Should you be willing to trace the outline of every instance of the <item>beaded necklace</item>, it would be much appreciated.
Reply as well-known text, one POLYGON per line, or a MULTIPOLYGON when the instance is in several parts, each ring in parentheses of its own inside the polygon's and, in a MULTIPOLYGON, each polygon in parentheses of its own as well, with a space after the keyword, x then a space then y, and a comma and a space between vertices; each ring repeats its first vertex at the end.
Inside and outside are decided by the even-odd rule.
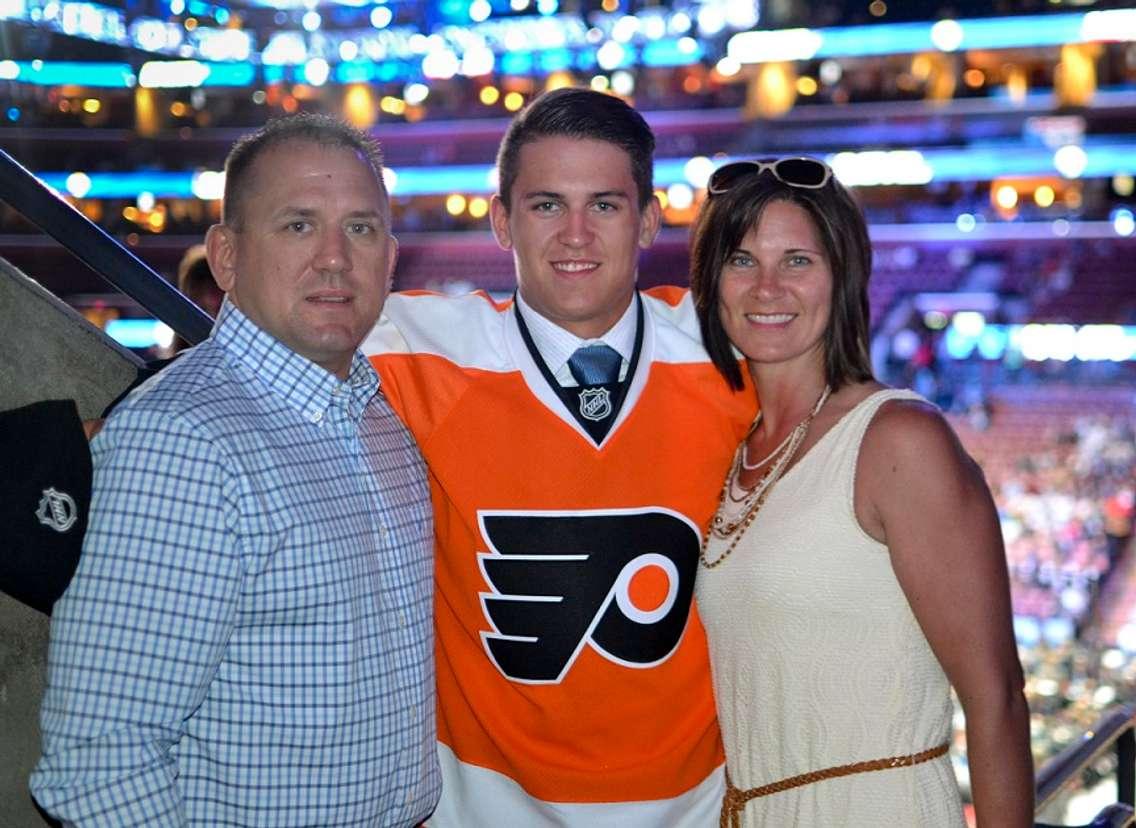
POLYGON ((762 415, 760 411, 738 448, 721 492, 718 505, 708 531, 701 544, 699 559, 702 566, 708 569, 716 568, 731 554, 765 502, 773 486, 781 476, 807 435, 810 425, 831 393, 831 387, 826 385, 811 411, 790 433, 784 442, 760 464, 749 466, 744 462, 749 437, 761 422, 762 415), (746 489, 737 482, 743 466, 751 470, 771 461, 771 465, 752 488, 746 489), (712 561, 707 555, 711 536, 730 542, 726 550, 712 561), (733 518, 728 514, 730 502, 740 504, 733 518), (741 492, 740 496, 733 495, 735 487, 741 492))

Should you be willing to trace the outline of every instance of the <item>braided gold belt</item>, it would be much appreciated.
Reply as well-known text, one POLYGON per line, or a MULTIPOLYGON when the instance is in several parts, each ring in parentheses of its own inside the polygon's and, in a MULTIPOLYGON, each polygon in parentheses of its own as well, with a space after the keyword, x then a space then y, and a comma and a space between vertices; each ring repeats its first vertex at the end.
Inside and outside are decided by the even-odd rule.
POLYGON ((751 800, 823 780, 861 773, 916 765, 942 756, 948 752, 949 744, 945 743, 915 754, 864 761, 817 770, 794 776, 761 786, 745 790, 735 787, 726 770, 726 789, 720 817, 720 828, 740 828, 740 817, 747 803, 751 800))

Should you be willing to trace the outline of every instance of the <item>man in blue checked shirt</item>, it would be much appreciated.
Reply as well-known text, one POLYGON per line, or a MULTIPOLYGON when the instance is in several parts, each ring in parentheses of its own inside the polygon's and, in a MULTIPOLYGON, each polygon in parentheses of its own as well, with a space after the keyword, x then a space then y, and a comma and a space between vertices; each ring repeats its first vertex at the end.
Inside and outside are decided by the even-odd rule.
POLYGON ((424 467, 417 449, 381 394, 375 372, 355 348, 379 317, 397 254, 377 149, 364 135, 332 119, 301 115, 276 122, 238 143, 228 158, 223 220, 207 234, 208 263, 228 297, 210 338, 135 391, 114 413, 92 445, 95 471, 90 521, 77 574, 54 610, 42 723, 45 751, 30 781, 36 801, 67 824, 102 826, 407 826, 419 823, 433 811, 441 789, 435 749, 432 614, 432 521, 424 467))

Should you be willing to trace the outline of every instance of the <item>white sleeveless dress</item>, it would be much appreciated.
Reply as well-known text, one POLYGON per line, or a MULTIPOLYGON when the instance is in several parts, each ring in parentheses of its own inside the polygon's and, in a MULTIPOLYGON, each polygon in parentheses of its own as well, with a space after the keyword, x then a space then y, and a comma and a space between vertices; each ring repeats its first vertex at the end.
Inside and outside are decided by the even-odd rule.
MULTIPOLYGON (((873 394, 850 411, 774 486, 760 512, 728 559, 713 570, 699 570, 696 586, 697 603, 708 636, 717 706, 731 779, 736 788, 749 789, 808 772, 863 761, 920 753, 950 740, 952 711, 948 681, 921 631, 893 572, 887 548, 864 533, 855 516, 853 496, 856 463, 865 429, 881 405, 891 399, 923 399, 910 391, 887 389, 873 394)), ((960 797, 948 755, 919 764, 828 779, 749 801, 742 813, 742 826, 964 827, 960 797)), ((714 561, 729 543, 713 538, 707 556, 714 561)))

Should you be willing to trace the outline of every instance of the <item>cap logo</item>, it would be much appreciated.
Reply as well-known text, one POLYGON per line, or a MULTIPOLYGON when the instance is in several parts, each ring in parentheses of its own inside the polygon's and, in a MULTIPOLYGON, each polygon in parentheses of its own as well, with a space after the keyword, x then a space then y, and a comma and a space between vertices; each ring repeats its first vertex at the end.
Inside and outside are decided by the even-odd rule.
POLYGON ((69 531, 77 521, 78 513, 76 504, 73 498, 67 493, 58 491, 52 487, 44 490, 36 512, 36 516, 41 524, 61 533, 69 531))

